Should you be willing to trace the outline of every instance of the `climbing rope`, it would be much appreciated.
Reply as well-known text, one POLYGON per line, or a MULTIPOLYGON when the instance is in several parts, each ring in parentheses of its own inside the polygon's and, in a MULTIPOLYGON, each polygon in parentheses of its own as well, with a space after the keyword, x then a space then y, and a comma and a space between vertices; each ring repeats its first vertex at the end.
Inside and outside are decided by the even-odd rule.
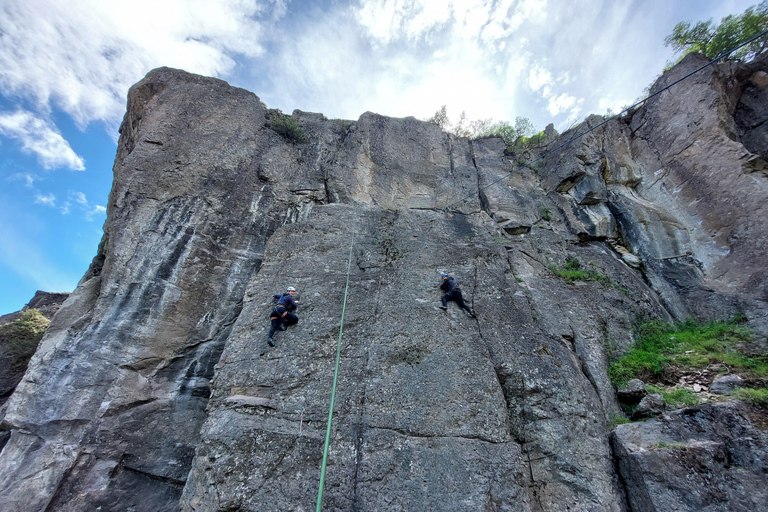
MULTIPOLYGON (((632 105, 626 108, 617 114, 607 119, 593 127, 575 136, 551 150, 528 162, 518 166, 510 172, 478 190, 478 192, 482 191, 507 178, 517 171, 525 167, 529 167, 536 162, 555 152, 622 115, 641 104, 650 99, 669 89, 673 86, 683 81, 707 67, 712 65, 726 57, 732 53, 766 35, 768 31, 765 31, 760 34, 736 47, 721 54, 713 60, 663 88, 632 105)), ((449 209, 458 204, 476 196, 475 192, 448 205, 444 209, 449 209)))
POLYGON ((337 382, 341 348, 341 343, 343 331, 343 325, 349 285, 349 280, 351 265, 354 243, 354 232, 353 234, 350 249, 345 288, 344 297, 340 323, 340 330, 337 345, 336 357, 331 397, 328 418, 324 449, 316 507, 316 512, 320 512, 322 507, 322 496, 325 478, 327 459, 330 441, 330 437, 337 382))

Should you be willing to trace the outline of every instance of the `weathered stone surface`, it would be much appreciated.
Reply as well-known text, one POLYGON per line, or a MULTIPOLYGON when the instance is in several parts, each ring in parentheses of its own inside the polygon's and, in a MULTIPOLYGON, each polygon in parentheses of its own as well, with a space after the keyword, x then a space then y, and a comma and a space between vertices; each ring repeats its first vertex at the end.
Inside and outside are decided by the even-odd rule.
POLYGON ((638 404, 647 394, 645 384, 639 379, 631 379, 625 386, 617 390, 617 398, 621 403, 631 405, 638 404))
POLYGON ((653 393, 645 396, 641 399, 636 409, 632 414, 631 419, 636 420, 652 417, 661 414, 664 410, 664 403, 663 396, 658 393, 653 393))
POLYGON ((627 492, 631 510, 650 511, 727 511, 740 512, 764 510, 768 499, 765 474, 768 469, 768 437, 765 431, 753 425, 743 404, 732 402, 723 404, 712 404, 678 410, 658 418, 639 423, 620 425, 612 433, 612 443, 618 459, 618 467, 627 492))
POLYGON ((738 387, 743 387, 745 381, 739 375, 731 374, 714 379, 710 386, 709 393, 725 395, 730 393, 738 387))
MULTIPOLYGON (((314 507, 350 247, 352 260, 325 497, 327 510, 450 510, 623 511, 653 502, 644 486, 659 465, 637 465, 636 484, 622 485, 609 442, 609 420, 622 413, 606 370, 611 359, 628 350, 637 319, 723 318, 744 312, 751 327, 768 334, 764 268, 766 176, 753 170, 759 155, 743 147, 734 111, 762 63, 711 68, 678 92, 662 94, 625 118, 609 121, 596 117, 537 151, 545 151, 592 127, 596 130, 530 168, 521 167, 499 139, 468 141, 412 118, 394 119, 367 113, 354 123, 298 111, 291 115, 307 139, 288 141, 264 123, 275 116, 254 95, 216 80, 162 68, 132 88, 120 140, 104 238, 91 268, 57 315, 9 405, 4 424, 12 436, 0 454, 0 501, 11 510, 155 509, 159 510, 309 510, 314 507), (290 285, 300 289, 300 322, 275 336, 276 348, 265 345, 272 295, 290 285), (439 273, 454 273, 477 320, 452 305, 440 311, 439 273), (573 258, 608 279, 568 284, 550 270, 573 258), (642 259, 642 273, 623 258, 633 253, 642 259)), ((704 466, 674 484, 688 494, 720 460, 708 437, 694 447, 704 466)), ((661 78, 662 85, 700 62, 692 56, 661 78)), ((744 98, 742 110, 761 111, 759 94, 744 98)), ((660 422, 651 419, 645 428, 658 435, 660 422)), ((729 490, 718 504, 743 497, 729 490)), ((737 486, 739 471, 730 471, 728 485, 737 486)), ((741 423, 738 409, 721 412, 741 423)))
MULTIPOLYGON (((34 297, 25 306, 23 310, 0 316, 0 423, 5 413, 4 405, 13 392, 25 373, 28 364, 45 330, 46 319, 50 320, 70 294, 66 293, 53 293, 37 291, 34 297), (25 311, 36 309, 45 319, 40 318, 41 321, 25 327, 19 325, 17 321, 21 320, 25 311)), ((7 431, 0 426, 0 450, 8 436, 7 431)))

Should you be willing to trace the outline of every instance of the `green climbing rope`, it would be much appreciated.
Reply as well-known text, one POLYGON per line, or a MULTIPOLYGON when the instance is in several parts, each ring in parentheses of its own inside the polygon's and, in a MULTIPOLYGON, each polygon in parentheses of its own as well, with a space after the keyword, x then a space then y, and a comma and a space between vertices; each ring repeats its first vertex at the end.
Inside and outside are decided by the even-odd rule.
POLYGON ((340 325, 340 330, 337 345, 336 357, 334 374, 330 404, 325 441, 317 500, 316 507, 316 512, 320 512, 322 507, 322 498, 330 440, 331 426, 332 422, 339 365, 343 330, 343 325, 349 285, 349 280, 354 242, 354 232, 353 234, 350 249, 342 311, 340 325))

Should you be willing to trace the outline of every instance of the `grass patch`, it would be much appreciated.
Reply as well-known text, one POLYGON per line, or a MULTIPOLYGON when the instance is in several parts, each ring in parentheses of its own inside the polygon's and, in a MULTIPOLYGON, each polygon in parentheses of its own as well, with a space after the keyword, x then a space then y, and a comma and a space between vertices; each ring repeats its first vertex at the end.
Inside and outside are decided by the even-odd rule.
POLYGON ((549 267, 551 271, 568 283, 571 284, 577 281, 596 281, 607 286, 613 286, 611 279, 594 269, 588 269, 583 267, 578 259, 572 257, 567 259, 565 263, 561 266, 551 264, 549 267))
POLYGON ((609 376, 614 385, 621 386, 633 378, 650 379, 658 377, 667 366, 674 366, 682 368, 701 368, 717 363, 726 365, 730 370, 744 371, 757 376, 768 375, 768 357, 764 356, 751 358, 739 353, 735 348, 738 343, 752 341, 754 336, 750 330, 736 321, 700 323, 694 320, 687 320, 686 322, 671 324, 655 321, 644 323, 637 330, 637 341, 634 346, 627 354, 611 364, 609 368, 609 376))
POLYGON ((611 430, 615 429, 618 425, 629 423, 631 423, 631 420, 624 416, 619 414, 615 414, 617 415, 614 415, 610 422, 611 428, 611 430))
POLYGON ((657 448, 664 449, 662 448, 679 449, 685 449, 688 447, 684 444, 680 443, 667 443, 662 441, 655 444, 656 445, 651 445, 650 448, 657 448))
POLYGON ((731 395, 738 399, 743 400, 755 405, 764 405, 768 404, 768 388, 760 388, 756 389, 746 388, 738 388, 731 393, 731 395))
POLYGON ((297 121, 276 109, 268 111, 267 118, 265 125, 277 133, 290 143, 305 143, 310 141, 297 121))
POLYGON ((646 385, 646 388, 649 393, 658 393, 662 395, 665 405, 669 405, 677 408, 695 405, 701 402, 692 390, 687 388, 682 388, 671 391, 666 391, 665 389, 652 385, 646 385))

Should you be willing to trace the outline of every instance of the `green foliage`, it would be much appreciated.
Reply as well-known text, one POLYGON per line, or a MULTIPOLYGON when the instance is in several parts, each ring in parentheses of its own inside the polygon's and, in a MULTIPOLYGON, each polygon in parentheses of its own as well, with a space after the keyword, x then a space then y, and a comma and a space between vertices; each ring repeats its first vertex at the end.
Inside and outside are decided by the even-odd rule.
POLYGON ((503 139, 508 149, 533 147, 547 142, 543 132, 538 133, 534 125, 528 118, 516 116, 514 126, 507 121, 494 122, 490 119, 469 120, 465 112, 461 113, 458 120, 455 124, 451 122, 447 112, 447 108, 444 104, 434 115, 425 121, 438 125, 441 129, 462 137, 477 139, 491 137, 499 137, 503 139))
POLYGON ((749 402, 755 405, 768 405, 768 388, 760 388, 756 389, 746 388, 738 388, 731 393, 735 398, 749 402))
POLYGON ((652 446, 651 444, 650 448, 661 448, 682 449, 686 449, 687 447, 688 446, 682 443, 668 443, 661 441, 652 446))
POLYGON ((682 368, 699 368, 718 363, 727 365, 730 369, 750 372, 756 375, 768 375, 768 357, 747 357, 736 350, 736 344, 752 340, 754 335, 747 327, 740 325, 735 321, 701 323, 691 319, 681 323, 669 324, 656 321, 646 322, 637 328, 637 342, 627 354, 611 364, 609 368, 609 376, 614 385, 621 386, 634 377, 646 379, 659 376, 666 366, 673 365, 682 368))
POLYGON ((662 395, 665 404, 674 407, 679 407, 690 406, 698 404, 700 400, 692 390, 687 388, 682 388, 671 391, 666 391, 665 389, 648 384, 646 388, 649 393, 658 393, 662 395))
POLYGON ((447 108, 444 104, 433 116, 426 120, 426 121, 434 124, 438 126, 443 130, 450 124, 447 112, 447 108))
POLYGON ((266 125, 281 136, 287 141, 293 143, 305 143, 310 141, 297 121, 291 117, 284 114, 278 110, 274 109, 269 111, 267 116, 266 125))
MULTIPOLYGON (((692 28, 690 22, 680 22, 674 28, 672 34, 665 38, 665 45, 670 46, 677 52, 682 52, 683 56, 692 52, 699 52, 712 59, 744 43, 768 29, 768 0, 765 0, 758 5, 749 7, 742 15, 729 15, 722 19, 720 25, 714 26, 712 20, 696 23, 692 28)), ((768 45, 768 37, 763 36, 730 55, 729 58, 751 60, 762 53, 768 45)))
POLYGON ((528 118, 516 117, 514 126, 506 121, 502 121, 484 126, 482 130, 477 130, 474 134, 474 138, 499 137, 503 139, 509 151, 518 150, 541 145, 547 142, 544 132, 538 132, 532 122, 528 118))
POLYGON ((47 318, 42 315, 37 309, 23 311, 20 318, 12 322, 0 325, 0 342, 5 350, 14 357, 16 363, 27 360, 35 351, 39 342, 50 322, 47 318))
POLYGON ((615 414, 617 415, 614 415, 610 422, 611 426, 611 430, 615 429, 618 425, 629 423, 631 423, 631 420, 630 420, 626 417, 620 414, 615 414))
POLYGON ((551 213, 549 208, 545 207, 543 210, 542 216, 542 220, 546 221, 550 221, 551 219, 551 213))
POLYGON ((583 268, 580 262, 577 258, 568 258, 564 264, 559 267, 553 264, 549 266, 550 270, 568 283, 571 284, 577 281, 597 281, 604 285, 609 286, 613 285, 612 281, 606 276, 593 269, 587 269, 583 268))

